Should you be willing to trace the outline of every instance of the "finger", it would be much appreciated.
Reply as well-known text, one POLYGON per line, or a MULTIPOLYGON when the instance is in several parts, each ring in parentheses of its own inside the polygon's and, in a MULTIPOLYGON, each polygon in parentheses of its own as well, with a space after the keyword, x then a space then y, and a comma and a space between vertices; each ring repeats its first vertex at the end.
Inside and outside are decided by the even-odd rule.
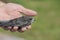
POLYGON ((18 30, 19 32, 23 32, 27 30, 26 27, 22 27, 21 29, 21 26, 18 30))
POLYGON ((22 12, 25 14, 29 16, 36 16, 37 14, 37 12, 29 9, 26 9, 22 12))
POLYGON ((26 25, 26 29, 30 30, 31 29, 31 25, 27 26, 26 25))
POLYGON ((15 27, 14 25, 13 30, 17 31, 18 27, 16 25, 15 27))
POLYGON ((29 9, 23 8, 22 7, 22 12, 20 11, 21 9, 19 9, 18 13, 19 12, 29 16, 36 16, 37 14, 37 12, 29 9))
POLYGON ((22 27, 21 30, 22 31, 26 31, 27 30, 26 27, 22 27))
POLYGON ((10 26, 8 27, 9 31, 12 27, 10 26))
POLYGON ((17 28, 17 27, 11 26, 13 27, 9 30, 12 32, 15 32, 17 28))
POLYGON ((37 12, 33 10, 28 9, 22 6, 23 5, 18 5, 20 6, 16 9, 21 13, 24 13, 25 15, 32 16, 36 16, 37 14, 37 12))

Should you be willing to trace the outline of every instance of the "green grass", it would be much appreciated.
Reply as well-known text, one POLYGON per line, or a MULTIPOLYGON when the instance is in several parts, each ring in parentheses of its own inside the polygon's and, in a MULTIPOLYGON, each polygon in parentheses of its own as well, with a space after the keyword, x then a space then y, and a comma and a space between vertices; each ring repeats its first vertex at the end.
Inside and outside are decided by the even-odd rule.
MULTIPOLYGON (((21 4, 27 8, 34 10, 38 12, 38 15, 35 17, 36 21, 32 24, 32 29, 30 31, 27 31, 23 33, 18 33, 17 31, 16 33, 7 32, 7 33, 11 33, 12 35, 15 35, 19 37, 25 38, 26 40, 60 40, 60 4, 59 1, 25 1, 26 0, 22 1, 22 0, 20 0, 20 2, 18 2, 17 0, 15 1, 18 2, 19 4, 21 4)), ((5 31, 0 29, 1 33, 2 31, 4 32, 5 31)), ((6 32, 6 31, 5 32, 6 32)))

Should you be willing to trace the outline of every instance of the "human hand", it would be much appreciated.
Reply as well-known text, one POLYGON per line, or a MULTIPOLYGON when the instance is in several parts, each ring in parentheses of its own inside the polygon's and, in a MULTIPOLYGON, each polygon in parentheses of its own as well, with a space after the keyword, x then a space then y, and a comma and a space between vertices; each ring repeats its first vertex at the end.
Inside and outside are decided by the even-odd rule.
MULTIPOLYGON (((36 16, 38 14, 34 11, 23 7, 23 6, 16 4, 12 3, 8 3, 6 4, 1 7, 0 8, 0 20, 2 21, 6 20, 10 20, 23 16, 22 14, 24 14, 28 16, 36 16)), ((20 28, 20 31, 19 29, 18 31, 19 27, 16 26, 12 27, 2 27, 2 28, 12 31, 16 31, 23 32, 28 29, 28 30, 31 29, 31 25, 24 27, 20 28)))

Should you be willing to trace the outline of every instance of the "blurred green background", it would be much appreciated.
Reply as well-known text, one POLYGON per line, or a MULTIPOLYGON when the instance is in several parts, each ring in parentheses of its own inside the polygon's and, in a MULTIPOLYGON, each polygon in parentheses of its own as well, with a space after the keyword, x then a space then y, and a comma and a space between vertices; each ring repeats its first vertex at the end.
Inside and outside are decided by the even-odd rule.
POLYGON ((27 40, 60 40, 60 0, 12 0, 12 2, 20 4, 27 8, 37 11, 38 15, 35 17, 36 21, 32 24, 32 29, 23 33, 13 32, 14 33, 7 31, 6 31, 2 29, 0 29, 0 32, 6 33, 9 34, 7 33, 20 37, 25 38, 27 40))

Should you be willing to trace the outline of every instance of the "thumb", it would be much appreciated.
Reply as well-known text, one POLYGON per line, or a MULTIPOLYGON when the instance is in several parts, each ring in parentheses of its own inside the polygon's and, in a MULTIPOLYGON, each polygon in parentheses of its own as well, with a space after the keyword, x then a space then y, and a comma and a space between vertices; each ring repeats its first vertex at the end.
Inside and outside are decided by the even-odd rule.
POLYGON ((23 13, 29 16, 36 16, 37 14, 37 12, 29 9, 25 9, 25 11, 23 13))

